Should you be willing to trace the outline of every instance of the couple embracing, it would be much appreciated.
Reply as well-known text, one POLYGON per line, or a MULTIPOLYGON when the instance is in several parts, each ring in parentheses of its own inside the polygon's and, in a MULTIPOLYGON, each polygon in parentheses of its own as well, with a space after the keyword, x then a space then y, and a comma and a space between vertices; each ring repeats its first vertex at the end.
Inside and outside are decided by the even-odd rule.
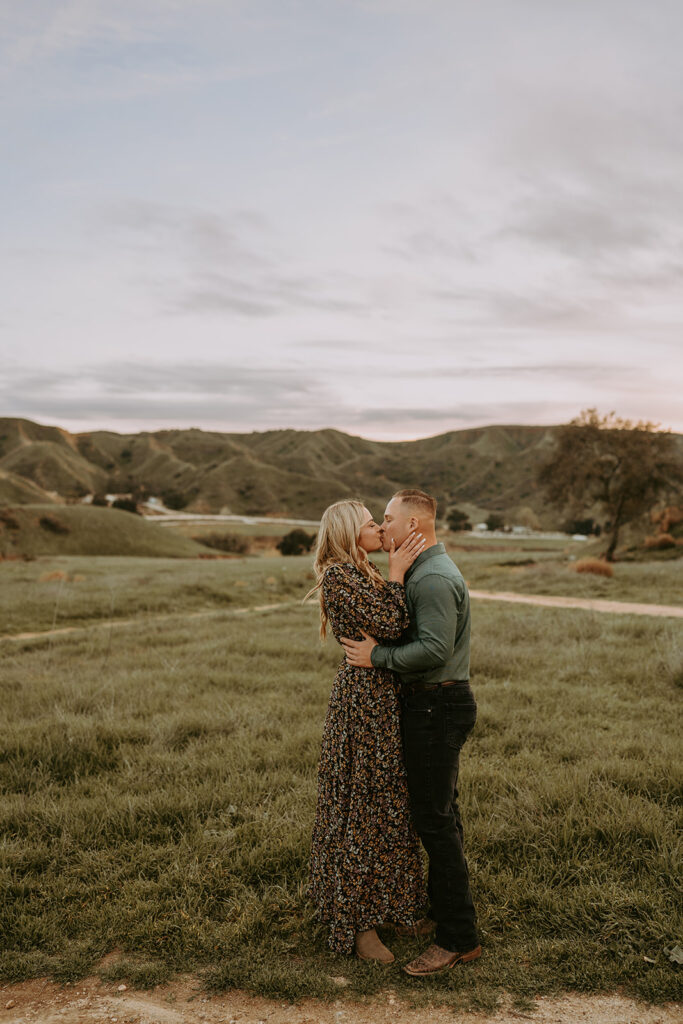
POLYGON ((322 638, 329 625, 346 652, 330 693, 318 774, 318 798, 311 853, 311 893, 320 919, 329 926, 329 945, 335 952, 355 953, 363 959, 390 964, 395 958, 376 932, 378 925, 392 926, 398 934, 433 939, 423 953, 403 968, 409 975, 425 976, 481 955, 463 845, 463 832, 457 800, 459 753, 476 720, 476 705, 469 684, 470 608, 466 583, 435 534, 436 500, 419 490, 401 490, 390 501, 380 526, 361 502, 348 500, 331 505, 322 516, 315 558, 316 588, 319 592, 322 638), (382 549, 389 553, 389 577, 387 581, 367 556, 382 549), (420 839, 430 860, 425 894, 420 839))

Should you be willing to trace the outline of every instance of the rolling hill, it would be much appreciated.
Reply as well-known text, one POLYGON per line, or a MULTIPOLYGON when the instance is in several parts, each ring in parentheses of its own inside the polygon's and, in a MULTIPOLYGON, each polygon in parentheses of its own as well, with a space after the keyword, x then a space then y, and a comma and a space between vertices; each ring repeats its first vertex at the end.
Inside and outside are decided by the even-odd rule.
MULTIPOLYGON (((103 430, 78 434, 25 420, 0 418, 0 502, 34 502, 49 492, 56 501, 81 497, 88 493, 137 491, 160 497, 169 505, 191 511, 317 518, 327 505, 341 497, 357 494, 378 515, 391 492, 404 486, 418 486, 437 495, 442 510, 457 503, 473 509, 504 512, 513 519, 524 508, 533 512, 544 527, 557 526, 558 513, 548 508, 535 481, 537 468, 554 442, 554 427, 514 426, 476 427, 409 442, 376 442, 329 429, 314 431, 283 430, 237 434, 187 429, 123 435, 103 430)), ((676 439, 683 449, 683 436, 676 439)))
POLYGON ((57 506, 32 504, 0 508, 0 558, 53 555, 119 555, 142 557, 207 557, 207 548, 174 531, 164 530, 137 515, 115 509, 76 505, 57 506))

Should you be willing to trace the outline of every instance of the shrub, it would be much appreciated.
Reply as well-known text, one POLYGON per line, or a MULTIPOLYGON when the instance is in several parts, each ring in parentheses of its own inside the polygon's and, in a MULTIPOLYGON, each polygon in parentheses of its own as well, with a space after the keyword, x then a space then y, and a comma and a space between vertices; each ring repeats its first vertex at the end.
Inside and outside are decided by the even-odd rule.
POLYGON ((225 552, 239 554, 247 554, 250 550, 250 545, 249 541, 246 537, 234 534, 226 533, 212 533, 210 534, 202 534, 193 536, 192 539, 201 544, 207 547, 225 552))
POLYGON ((97 507, 108 507, 109 503, 105 495, 101 494, 95 494, 92 499, 91 505, 97 507))
POLYGON ((649 536, 645 538, 645 547, 648 549, 653 549, 657 550, 664 549, 668 549, 676 546, 676 539, 669 533, 665 533, 654 536, 649 536))
POLYGON ((20 528, 20 524, 10 512, 5 510, 0 510, 0 521, 8 530, 17 530, 20 528))
POLYGON ((316 538, 315 534, 307 534, 303 529, 297 528, 284 535, 276 546, 282 555, 299 555, 309 551, 315 542, 316 538))
POLYGON ((176 490, 170 490, 162 492, 161 496, 164 506, 169 509, 178 511, 184 509, 187 505, 189 501, 189 497, 176 490))
POLYGON ((659 525, 659 529, 661 533, 670 533, 672 528, 683 522, 683 506, 668 506, 662 509, 651 512, 651 522, 659 525))
POLYGON ((498 513, 491 513, 486 520, 487 531, 493 531, 501 529, 504 525, 504 517, 498 513))
POLYGON ((576 572, 593 574, 611 578, 613 575, 613 569, 611 565, 603 560, 595 558, 583 558, 572 565, 572 569, 576 572))
POLYGON ((454 532, 472 530, 472 525, 467 514, 463 511, 457 508, 453 508, 448 513, 446 519, 449 530, 454 532))
POLYGON ((61 535, 67 534, 70 532, 70 528, 65 524, 55 518, 55 517, 47 515, 40 518, 39 523, 43 529, 54 534, 61 535))
POLYGON ((570 519, 565 522, 562 527, 563 532, 572 535, 576 534, 600 536, 601 532, 601 526, 592 517, 581 519, 570 519))
POLYGON ((134 500, 126 498, 120 498, 113 501, 112 508, 118 509, 136 514, 140 514, 136 503, 134 500))

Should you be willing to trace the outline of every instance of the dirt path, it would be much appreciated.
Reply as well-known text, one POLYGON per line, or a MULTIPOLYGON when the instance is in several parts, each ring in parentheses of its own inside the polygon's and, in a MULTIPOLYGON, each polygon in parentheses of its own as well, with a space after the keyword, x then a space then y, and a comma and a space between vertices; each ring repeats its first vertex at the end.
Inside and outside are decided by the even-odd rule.
POLYGON ((683 607, 677 606, 612 601, 608 600, 577 598, 561 596, 531 595, 508 592, 492 592, 471 590, 470 595, 473 599, 494 600, 526 604, 568 608, 577 608, 604 613, 675 617, 683 618, 683 607))
POLYGON ((158 987, 151 991, 135 991, 123 985, 104 983, 94 976, 70 986, 59 986, 43 979, 0 987, 0 1024, 460 1024, 518 1024, 526 1019, 541 1024, 681 1024, 680 1004, 653 1006, 636 1003, 619 995, 591 996, 575 994, 537 998, 531 1011, 516 1011, 504 1003, 496 1013, 456 1013, 448 1006, 412 1008, 397 998, 390 989, 366 1002, 352 1002, 339 999, 329 1004, 308 999, 295 1004, 251 996, 238 990, 209 997, 195 977, 187 976, 167 985, 158 987))
POLYGON ((105 619, 78 626, 62 627, 58 629, 0 635, 0 641, 12 640, 16 641, 40 639, 79 633, 88 632, 94 629, 109 629, 174 620, 181 616, 183 620, 205 618, 239 616, 251 613, 258 613, 293 606, 300 602, 290 601, 232 609, 208 610, 196 612, 184 612, 167 613, 160 615, 140 617, 131 619, 105 619))
MULTIPOLYGON (((673 617, 683 618, 683 607, 555 596, 522 594, 511 592, 494 592, 471 590, 470 595, 473 600, 493 600, 551 607, 576 608, 604 613, 673 617)), ((0 635, 0 641, 18 641, 44 639, 90 631, 94 629, 109 629, 174 620, 180 615, 185 619, 191 619, 238 616, 300 605, 299 601, 282 602, 234 609, 209 610, 187 613, 169 613, 141 618, 102 620, 83 625, 63 627, 57 629, 0 635)))

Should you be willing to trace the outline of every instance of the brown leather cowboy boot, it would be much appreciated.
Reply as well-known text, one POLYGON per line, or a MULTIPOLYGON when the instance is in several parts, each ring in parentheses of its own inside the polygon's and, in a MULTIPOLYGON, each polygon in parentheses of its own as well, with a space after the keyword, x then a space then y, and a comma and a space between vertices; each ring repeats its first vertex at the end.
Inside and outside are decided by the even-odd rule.
POLYGON ((395 957, 391 952, 382 942, 377 934, 376 930, 373 928, 368 930, 357 933, 355 937, 355 944, 356 954, 360 959, 379 962, 385 964, 389 964, 395 961, 395 957))
POLYGON ((466 963, 477 959, 481 954, 481 945, 468 952, 452 952, 434 944, 426 949, 422 954, 403 968, 404 972, 410 975, 419 977, 429 975, 454 966, 459 963, 466 963))

